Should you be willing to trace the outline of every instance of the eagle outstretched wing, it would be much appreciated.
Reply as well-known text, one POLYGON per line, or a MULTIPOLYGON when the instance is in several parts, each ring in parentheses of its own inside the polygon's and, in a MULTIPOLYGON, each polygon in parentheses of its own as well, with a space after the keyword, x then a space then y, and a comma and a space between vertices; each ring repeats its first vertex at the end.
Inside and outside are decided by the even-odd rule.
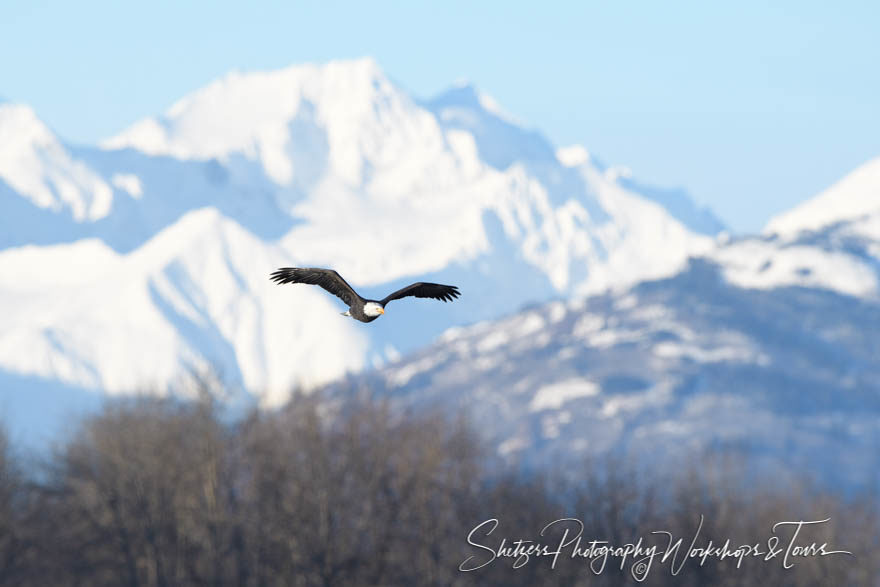
POLYGON ((298 283, 318 285, 330 293, 338 297, 348 306, 352 306, 356 300, 364 300, 355 291, 335 270, 319 268, 288 268, 279 268, 270 275, 271 279, 279 284, 298 283))
POLYGON ((382 306, 393 300, 411 296, 421 298, 429 298, 443 301, 445 302, 450 301, 460 296, 460 292, 456 286, 452 286, 433 283, 419 282, 405 287, 390 294, 381 301, 382 306))

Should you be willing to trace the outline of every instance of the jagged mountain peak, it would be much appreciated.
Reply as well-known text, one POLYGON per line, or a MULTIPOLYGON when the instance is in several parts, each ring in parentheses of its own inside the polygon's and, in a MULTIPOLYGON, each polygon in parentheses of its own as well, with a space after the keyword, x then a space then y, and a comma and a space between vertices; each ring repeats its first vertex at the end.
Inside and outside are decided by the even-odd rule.
POLYGON ((0 131, 4 139, 4 145, 12 141, 25 142, 44 142, 55 139, 54 135, 29 105, 10 102, 0 99, 0 131))
POLYGON ((38 116, 30 106, 6 102, 0 104, 0 199, 8 200, 10 207, 19 207, 21 197, 41 209, 57 213, 69 214, 75 221, 92 221, 100 219, 109 213, 113 198, 113 190, 100 176, 84 162, 72 156, 66 146, 38 116))
POLYGON ((465 79, 460 79, 453 83, 449 88, 433 97, 426 102, 434 109, 441 109, 457 107, 478 110, 498 118, 513 125, 520 126, 525 125, 522 121, 505 111, 494 97, 483 91, 472 81, 465 79))
POLYGON ((443 128, 466 131, 473 136, 481 158, 494 168, 503 170, 515 163, 539 163, 555 162, 555 153, 551 144, 541 133, 531 129, 503 110, 496 100, 469 82, 458 82, 444 92, 424 102, 424 106, 434 113, 443 128))
MULTIPOLYGON (((556 151, 556 155, 561 164, 567 167, 576 167, 590 163, 596 165, 596 162, 589 151, 581 145, 576 144, 558 148, 556 151)), ((596 166, 602 168, 604 166, 598 165, 596 166)))
POLYGON ((152 154, 164 154, 187 159, 219 158, 228 164, 243 160, 259 162, 266 174, 280 185, 300 184, 327 166, 348 183, 360 184, 369 179, 370 170, 403 156, 426 137, 443 141, 428 114, 420 112, 406 93, 394 85, 370 57, 348 61, 334 61, 321 65, 297 65, 274 71, 230 74, 182 98, 162 116, 143 120, 101 144, 108 149, 130 147, 152 154))

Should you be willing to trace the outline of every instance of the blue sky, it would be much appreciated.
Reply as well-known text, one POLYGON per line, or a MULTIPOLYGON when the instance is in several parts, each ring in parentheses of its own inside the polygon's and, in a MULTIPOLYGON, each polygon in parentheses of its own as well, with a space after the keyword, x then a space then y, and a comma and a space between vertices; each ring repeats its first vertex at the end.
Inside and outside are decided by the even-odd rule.
POLYGON ((5 1, 0 9, 0 97, 30 104, 65 140, 89 143, 115 133, 139 118, 159 113, 184 94, 229 71, 279 68, 293 63, 372 55, 393 79, 419 97, 427 97, 465 77, 494 97, 506 110, 542 132, 557 145, 581 143, 607 163, 628 165, 642 182, 687 188, 698 201, 708 205, 737 231, 757 231, 769 217, 813 195, 880 151, 880 3, 872 2, 493 2, 215 2, 5 1))

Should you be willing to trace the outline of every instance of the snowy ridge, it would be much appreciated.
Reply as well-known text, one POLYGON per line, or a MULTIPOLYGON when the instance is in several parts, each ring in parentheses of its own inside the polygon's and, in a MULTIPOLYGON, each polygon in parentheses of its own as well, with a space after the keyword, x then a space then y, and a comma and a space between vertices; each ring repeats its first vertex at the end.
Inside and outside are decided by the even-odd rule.
POLYGON ((282 292, 271 288, 263 267, 287 264, 291 259, 275 247, 267 246, 213 209, 192 212, 131 254, 120 255, 94 239, 69 245, 11 250, 0 253, 0 275, 7 276, 0 286, 0 304, 19 309, 0 315, 0 365, 6 371, 22 374, 35 373, 85 388, 102 389, 112 393, 130 393, 151 388, 160 392, 190 369, 200 370, 217 365, 229 382, 265 396, 269 403, 281 402, 292 385, 315 385, 362 366, 367 339, 346 322, 324 319, 336 309, 328 298, 311 289, 282 292), (321 327, 328 334, 299 345, 297 332, 312 332, 321 327), (296 311, 307 306, 311 311, 296 311))
POLYGON ((30 107, 0 102, 0 196, 4 187, 39 208, 69 215, 76 222, 96 220, 108 215, 113 199, 113 191, 103 178, 83 162, 72 157, 56 137, 37 117, 30 107))
POLYGON ((766 289, 793 286, 824 289, 875 300, 880 298, 880 158, 864 165, 818 196, 771 221, 763 235, 734 239, 713 250, 708 256, 723 267, 723 275, 730 283, 742 287, 766 289))
POLYGON ((329 166, 333 174, 354 185, 361 185, 369 180, 370 168, 405 164, 406 158, 430 156, 439 148, 442 138, 432 126, 431 117, 420 111, 406 95, 393 87, 371 58, 347 62, 331 62, 325 66, 303 65, 272 72, 243 74, 233 73, 180 100, 161 118, 141 121, 128 130, 102 143, 105 148, 131 147, 150 154, 165 154, 186 159, 218 158, 227 163, 237 155, 260 164, 266 175, 281 185, 297 184, 306 188, 317 171, 306 169, 313 163, 329 166))
POLYGON ((845 226, 813 235, 806 235, 788 242, 759 237, 740 239, 712 252, 710 257, 724 267, 723 274, 728 282, 739 287, 765 289, 794 286, 825 289, 848 295, 877 299, 880 294, 880 243, 855 237, 851 233, 853 225, 845 226))
MULTIPOLYGON (((880 158, 876 158, 864 164, 817 196, 790 210, 772 219, 765 229, 765 233, 777 233, 785 237, 789 237, 801 231, 815 231, 843 221, 853 221, 880 214, 880 158)), ((880 232, 870 232, 870 236, 880 241, 880 232)))

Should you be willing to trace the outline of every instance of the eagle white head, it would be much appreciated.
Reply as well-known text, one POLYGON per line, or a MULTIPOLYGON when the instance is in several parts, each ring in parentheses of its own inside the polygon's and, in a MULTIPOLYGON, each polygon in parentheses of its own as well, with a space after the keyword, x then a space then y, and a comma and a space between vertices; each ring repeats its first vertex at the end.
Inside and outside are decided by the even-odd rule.
POLYGON ((375 302, 367 302, 364 306, 364 314, 371 317, 376 317, 384 313, 384 308, 379 304, 375 302))
POLYGON ((391 301, 407 297, 428 298, 445 302, 452 301, 461 295, 458 288, 454 286, 425 282, 417 282, 400 289, 379 300, 366 300, 355 291, 335 270, 320 268, 307 268, 285 267, 271 273, 270 278, 278 284, 297 283, 317 285, 349 305, 349 310, 342 314, 363 322, 370 322, 385 313, 384 306, 391 301))

